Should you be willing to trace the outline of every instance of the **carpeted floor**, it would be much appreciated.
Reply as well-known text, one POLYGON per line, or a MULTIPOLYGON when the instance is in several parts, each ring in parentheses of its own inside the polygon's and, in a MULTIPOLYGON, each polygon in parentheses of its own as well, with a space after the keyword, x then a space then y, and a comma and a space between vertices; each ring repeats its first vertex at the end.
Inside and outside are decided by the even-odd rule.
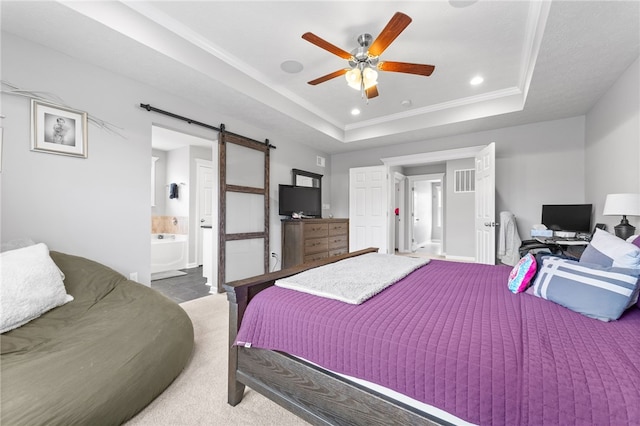
POLYGON ((180 304, 193 321, 195 336, 195 349, 191 360, 172 385, 138 415, 125 424, 129 426, 144 426, 239 425, 280 425, 284 426, 307 425, 305 422, 251 389, 247 388, 243 401, 234 408, 227 404, 227 391, 228 303, 224 294, 215 294, 180 304))

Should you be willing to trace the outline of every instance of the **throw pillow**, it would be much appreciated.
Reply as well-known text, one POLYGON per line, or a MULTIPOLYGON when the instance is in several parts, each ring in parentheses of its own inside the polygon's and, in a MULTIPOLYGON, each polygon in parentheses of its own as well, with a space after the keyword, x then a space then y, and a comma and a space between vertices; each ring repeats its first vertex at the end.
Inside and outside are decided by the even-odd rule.
POLYGON ((537 269, 536 257, 529 253, 520 259, 518 263, 514 267, 509 275, 508 286, 509 290, 514 293, 519 293, 525 291, 531 282, 532 279, 536 273, 537 269))
POLYGON ((545 258, 541 269, 536 277, 533 287, 534 295, 554 302, 583 315, 603 321, 617 320, 634 301, 638 293, 638 278, 640 274, 640 269, 629 269, 613 267, 604 267, 599 265, 556 258, 545 258))
POLYGON ((617 237, 603 230, 597 229, 590 243, 584 251, 580 259, 580 263, 591 263, 601 265, 607 267, 636 268, 640 268, 640 248, 617 237))
POLYGON ((45 244, 40 243, 35 245, 0 253, 0 267, 2 283, 0 287, 0 334, 23 325, 50 310, 73 300, 72 296, 67 294, 58 268, 49 255, 49 250, 45 244))

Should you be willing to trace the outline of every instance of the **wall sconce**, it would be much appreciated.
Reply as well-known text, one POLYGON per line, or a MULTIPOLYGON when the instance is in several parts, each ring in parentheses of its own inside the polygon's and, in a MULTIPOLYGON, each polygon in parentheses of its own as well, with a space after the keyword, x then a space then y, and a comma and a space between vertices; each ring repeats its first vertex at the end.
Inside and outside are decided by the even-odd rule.
POLYGON ((616 236, 625 240, 634 234, 636 228, 630 224, 626 216, 640 216, 640 194, 630 193, 624 193, 620 194, 608 194, 606 197, 603 214, 607 216, 613 215, 617 216, 621 215, 622 217, 620 224, 614 227, 616 236))

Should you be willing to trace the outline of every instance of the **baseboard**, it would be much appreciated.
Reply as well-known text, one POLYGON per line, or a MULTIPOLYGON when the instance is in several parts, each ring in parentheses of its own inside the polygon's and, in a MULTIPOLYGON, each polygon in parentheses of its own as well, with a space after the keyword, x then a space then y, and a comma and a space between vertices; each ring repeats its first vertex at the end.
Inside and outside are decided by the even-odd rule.
POLYGON ((460 261, 469 262, 475 262, 475 257, 462 256, 446 255, 445 254, 445 259, 450 260, 460 261))
POLYGON ((201 266, 196 262, 192 263, 188 263, 187 265, 187 269, 190 269, 195 268, 199 266, 201 266))

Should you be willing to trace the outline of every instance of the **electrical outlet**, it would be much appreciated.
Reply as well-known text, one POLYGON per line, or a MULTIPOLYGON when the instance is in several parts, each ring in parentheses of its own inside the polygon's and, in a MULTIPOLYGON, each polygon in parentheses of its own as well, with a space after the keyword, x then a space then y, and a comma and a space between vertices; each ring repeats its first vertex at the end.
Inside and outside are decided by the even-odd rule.
POLYGON ((272 257, 277 259, 278 257, 278 255, 274 252, 272 252, 271 254, 271 258, 272 257))
POLYGON ((138 273, 136 272, 131 272, 129 275, 129 279, 132 281, 137 281, 138 279, 138 273))

